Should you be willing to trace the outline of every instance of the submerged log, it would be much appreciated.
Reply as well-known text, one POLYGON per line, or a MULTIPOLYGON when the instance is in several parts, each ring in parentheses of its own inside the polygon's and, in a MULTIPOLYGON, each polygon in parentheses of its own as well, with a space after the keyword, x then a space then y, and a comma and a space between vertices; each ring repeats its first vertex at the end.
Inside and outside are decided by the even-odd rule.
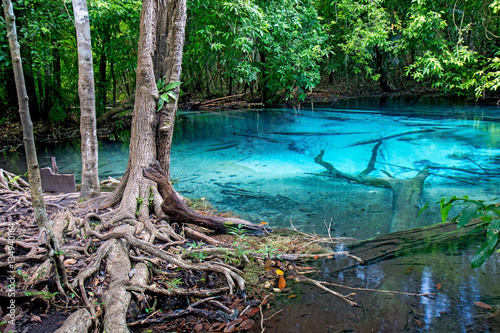
POLYGON ((415 222, 420 208, 420 204, 425 180, 430 174, 428 166, 420 171, 414 178, 408 179, 398 179, 391 177, 376 177, 368 175, 375 170, 376 159, 378 150, 383 140, 379 140, 372 150, 372 154, 369 162, 365 170, 356 175, 342 172, 337 169, 330 163, 323 160, 324 150, 321 150, 320 154, 314 158, 315 162, 325 168, 331 176, 346 179, 361 184, 371 186, 387 188, 391 190, 393 197, 392 203, 393 211, 391 222, 391 232, 409 229, 415 227, 415 222))
POLYGON ((257 225, 241 219, 235 218, 228 218, 216 216, 210 216, 200 215, 192 209, 182 200, 181 200, 164 174, 158 162, 156 162, 143 169, 143 175, 147 178, 157 182, 158 186, 158 190, 164 201, 161 206, 162 210, 172 221, 180 223, 188 223, 198 225, 218 232, 225 233, 229 231, 228 227, 240 227, 253 234, 263 234, 271 232, 271 229, 261 225, 257 225))
MULTIPOLYGON (((477 230, 485 231, 484 225, 488 224, 480 219, 474 219, 470 223, 463 227, 457 229, 457 224, 453 222, 441 223, 423 227, 395 232, 380 236, 370 239, 349 244, 347 248, 350 254, 361 258, 365 265, 392 258, 442 243, 474 235, 477 237, 478 233, 472 233, 477 230)), ((339 267, 338 271, 345 270, 357 266, 358 264, 351 265, 346 263, 344 267, 339 267)))

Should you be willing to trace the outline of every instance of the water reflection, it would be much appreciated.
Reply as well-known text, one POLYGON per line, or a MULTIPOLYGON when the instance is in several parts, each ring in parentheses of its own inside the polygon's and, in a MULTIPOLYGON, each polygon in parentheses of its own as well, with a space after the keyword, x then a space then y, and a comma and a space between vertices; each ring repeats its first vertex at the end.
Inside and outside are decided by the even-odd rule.
POLYGON ((338 268, 335 261, 324 262, 319 265, 322 272, 313 278, 319 280, 342 284, 352 287, 426 294, 434 293, 434 296, 424 297, 385 294, 336 288, 337 292, 344 294, 357 292, 353 299, 360 307, 351 307, 341 300, 328 293, 324 293, 312 286, 302 284, 292 285, 292 293, 298 297, 290 299, 285 295, 279 297, 266 315, 267 318, 278 309, 284 310, 266 322, 266 332, 456 332, 498 332, 500 328, 500 314, 481 308, 473 303, 480 301, 494 306, 500 303, 500 287, 498 283, 498 255, 493 257, 482 267, 474 270, 470 269, 470 261, 479 244, 476 240, 469 244, 462 242, 458 250, 448 251, 449 245, 440 246, 438 251, 426 251, 365 266, 361 266, 340 272, 334 272, 338 268))

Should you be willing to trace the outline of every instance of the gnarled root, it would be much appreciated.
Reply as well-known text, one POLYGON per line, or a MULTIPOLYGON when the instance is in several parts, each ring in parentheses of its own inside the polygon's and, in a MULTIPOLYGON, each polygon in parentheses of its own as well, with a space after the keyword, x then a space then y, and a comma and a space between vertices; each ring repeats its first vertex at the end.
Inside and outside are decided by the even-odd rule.
POLYGON ((158 162, 151 164, 142 171, 145 177, 157 182, 159 192, 164 201, 161 206, 164 213, 172 220, 179 223, 190 223, 223 233, 228 232, 228 227, 233 226, 241 226, 250 233, 255 234, 266 234, 272 230, 262 225, 257 225, 241 219, 233 218, 227 218, 216 216, 204 216, 197 213, 189 207, 179 197, 164 174, 158 162))

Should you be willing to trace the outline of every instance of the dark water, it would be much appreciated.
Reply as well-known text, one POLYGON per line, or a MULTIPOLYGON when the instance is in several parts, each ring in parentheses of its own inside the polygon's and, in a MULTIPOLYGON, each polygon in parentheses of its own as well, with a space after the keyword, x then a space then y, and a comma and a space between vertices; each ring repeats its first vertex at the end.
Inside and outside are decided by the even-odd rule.
MULTIPOLYGON (((324 292, 315 286, 306 284, 293 284, 290 292, 274 300, 272 309, 266 311, 265 317, 271 317, 277 310, 284 310, 265 322, 266 332, 403 332, 500 332, 500 315, 498 305, 500 301, 500 264, 497 256, 488 260, 484 266, 474 270, 470 269, 470 261, 477 247, 456 241, 440 246, 435 246, 422 252, 340 272, 335 272, 336 266, 335 261, 323 262, 319 264, 321 272, 313 279, 354 287, 424 294, 435 293, 435 295, 424 297, 376 293, 369 291, 359 291, 336 287, 335 291, 345 295, 354 292, 352 298, 360 307, 352 307, 332 294, 324 292), (474 304, 480 302, 493 306, 489 310, 474 304), (288 298, 291 293, 296 298, 288 298)), ((252 332, 261 332, 256 327, 252 332)))

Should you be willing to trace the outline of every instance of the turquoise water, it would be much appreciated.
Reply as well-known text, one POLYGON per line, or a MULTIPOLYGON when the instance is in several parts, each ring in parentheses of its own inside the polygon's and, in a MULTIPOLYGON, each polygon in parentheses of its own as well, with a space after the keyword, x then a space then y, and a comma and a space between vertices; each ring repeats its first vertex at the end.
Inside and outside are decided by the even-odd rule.
MULTIPOLYGON (((301 230, 326 234, 329 223, 332 235, 365 238, 389 232, 391 218, 394 213, 391 190, 358 184, 350 181, 325 177, 325 168, 313 161, 321 150, 325 151, 324 159, 344 173, 358 174, 366 168, 377 140, 384 139, 377 153, 374 176, 407 179, 413 177, 426 166, 432 167, 432 175, 426 179, 421 204, 438 201, 442 196, 468 195, 474 198, 491 199, 499 195, 500 175, 500 109, 496 107, 454 105, 437 100, 389 99, 348 100, 333 107, 316 105, 298 109, 237 110, 207 111, 180 111, 176 122, 171 169, 172 179, 178 181, 174 187, 183 195, 193 198, 205 198, 219 211, 232 211, 243 218, 256 222, 266 221, 273 227, 288 227, 292 225, 301 230)), ((128 156, 128 144, 103 138, 100 143, 99 167, 100 177, 120 177, 125 170, 128 156)), ((42 166, 50 166, 50 156, 56 156, 60 173, 75 173, 79 178, 80 160, 80 145, 76 142, 39 148, 39 159, 42 166)), ((2 167, 17 173, 24 172, 17 167, 23 163, 21 154, 6 156, 2 167)), ((436 223, 437 210, 431 209, 423 215, 420 224, 436 223)))

